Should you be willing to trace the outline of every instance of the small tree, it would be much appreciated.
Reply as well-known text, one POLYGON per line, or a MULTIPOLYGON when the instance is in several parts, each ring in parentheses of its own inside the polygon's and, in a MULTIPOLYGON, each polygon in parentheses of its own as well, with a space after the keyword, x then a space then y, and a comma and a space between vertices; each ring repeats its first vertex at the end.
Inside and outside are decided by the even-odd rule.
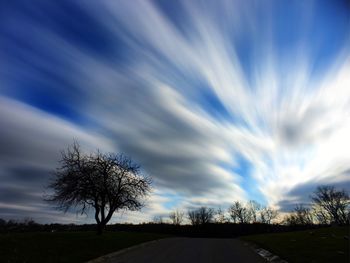
POLYGON ((66 212, 71 208, 76 209, 82 213, 86 213, 91 207, 95 211, 94 215, 98 228, 98 233, 101 234, 104 228, 111 218, 114 212, 122 209, 135 210, 141 209, 144 205, 142 199, 150 193, 151 179, 141 173, 140 166, 135 163, 128 157, 122 154, 104 154, 99 151, 88 155, 81 152, 79 145, 75 142, 71 147, 61 153, 62 157, 60 162, 61 166, 56 170, 54 179, 48 187, 53 189, 53 194, 46 197, 47 201, 57 204, 57 208, 66 212))
POLYGON ((230 215, 235 224, 236 222, 243 223, 248 223, 250 222, 252 218, 251 211, 240 202, 239 201, 235 201, 233 205, 229 207, 228 211, 230 215))
POLYGON ((163 220, 163 216, 159 215, 157 215, 153 217, 153 221, 152 222, 156 224, 163 224, 164 223, 163 220))
POLYGON ((258 222, 259 218, 258 217, 262 207, 261 204, 260 204, 254 200, 250 200, 247 205, 247 208, 251 216, 251 220, 254 222, 258 222))
POLYGON ((215 222, 218 223, 222 224, 227 222, 226 215, 225 217, 224 210, 220 209, 222 208, 220 207, 216 210, 215 217, 215 222))
POLYGON ((201 224, 205 224, 213 222, 214 215, 215 213, 214 209, 205 207, 202 207, 198 209, 197 212, 199 214, 200 222, 201 224))
POLYGON ((347 224, 347 215, 348 211, 347 210, 350 202, 348 193, 343 190, 336 190, 334 186, 319 186, 316 190, 311 197, 315 205, 320 207, 324 209, 328 214, 332 221, 338 224, 347 224))
POLYGON ((183 221, 184 217, 184 213, 178 210, 174 210, 176 211, 170 213, 169 216, 170 219, 174 225, 180 225, 183 221))
POLYGON ((261 222, 267 224, 271 224, 271 223, 278 215, 278 211, 270 207, 266 207, 262 209, 260 213, 261 218, 261 222))
POLYGON ((200 223, 199 215, 198 214, 196 210, 189 210, 187 214, 188 215, 188 219, 190 220, 191 225, 199 225, 200 223))
POLYGON ((297 223, 303 225, 309 225, 313 224, 313 216, 310 209, 311 208, 305 207, 301 204, 300 205, 296 205, 295 209, 294 207, 294 212, 296 216, 297 220, 297 223))
POLYGON ((283 220, 285 224, 290 225, 309 225, 313 224, 313 216, 312 211, 308 208, 300 204, 301 205, 296 205, 293 211, 289 214, 285 216, 283 220))
POLYGON ((214 211, 212 208, 202 207, 195 210, 192 210, 188 211, 188 217, 192 225, 197 225, 210 223, 213 221, 214 215, 214 211))

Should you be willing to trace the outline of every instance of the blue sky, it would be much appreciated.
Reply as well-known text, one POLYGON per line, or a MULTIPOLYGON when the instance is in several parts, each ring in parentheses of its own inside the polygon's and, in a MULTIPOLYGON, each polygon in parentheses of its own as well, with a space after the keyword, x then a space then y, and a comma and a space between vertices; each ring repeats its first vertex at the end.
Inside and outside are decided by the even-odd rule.
POLYGON ((63 215, 52 209, 40 199, 51 172, 58 164, 59 152, 77 138, 87 152, 99 148, 104 151, 123 152, 133 157, 155 179, 154 191, 143 213, 123 213, 114 220, 139 222, 148 220, 157 215, 166 215, 173 209, 186 209, 203 205, 225 208, 236 200, 246 201, 250 199, 286 211, 295 203, 306 202, 311 189, 319 184, 331 184, 350 189, 350 141, 347 136, 350 132, 350 1, 142 1, 18 1, 0 2, 0 179, 0 217, 9 218, 33 217, 37 221, 85 222, 91 218, 82 218, 73 214, 63 215))

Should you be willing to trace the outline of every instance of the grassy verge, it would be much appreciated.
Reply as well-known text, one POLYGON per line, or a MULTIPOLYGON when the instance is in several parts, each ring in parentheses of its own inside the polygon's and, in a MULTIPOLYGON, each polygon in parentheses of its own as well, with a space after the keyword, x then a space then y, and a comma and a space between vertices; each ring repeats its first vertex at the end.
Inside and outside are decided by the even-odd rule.
POLYGON ((286 260, 290 262, 349 262, 349 239, 346 239, 345 236, 349 237, 349 227, 331 227, 327 228, 324 228, 312 230, 294 232, 270 234, 246 236, 241 239, 255 243, 261 247, 266 249, 286 260))
POLYGON ((105 232, 102 236, 98 236, 95 232, 59 232, 53 233, 39 232, 33 233, 18 233, 0 234, 0 248, 1 262, 33 262, 37 263, 42 262, 84 262, 102 255, 106 254, 131 246, 148 241, 165 237, 165 235, 144 233, 114 232, 105 232))

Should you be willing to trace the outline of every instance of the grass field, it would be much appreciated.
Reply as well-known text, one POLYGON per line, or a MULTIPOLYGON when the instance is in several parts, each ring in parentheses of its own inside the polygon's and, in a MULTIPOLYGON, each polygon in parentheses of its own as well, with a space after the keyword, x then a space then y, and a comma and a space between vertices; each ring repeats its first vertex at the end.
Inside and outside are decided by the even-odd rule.
POLYGON ((294 262, 326 262, 328 263, 333 262, 335 263, 350 262, 349 257, 349 239, 344 238, 344 236, 349 237, 349 227, 331 227, 327 228, 324 228, 312 230, 304 231, 281 233, 272 234, 254 235, 241 238, 244 240, 255 243, 261 247, 266 249, 286 260, 291 263, 294 262))
POLYGON ((37 232, 35 233, 20 233, 0 234, 0 262, 33 262, 37 263, 42 262, 84 262, 90 259, 122 249, 131 246, 148 241, 165 237, 164 235, 141 233, 113 232, 106 232, 101 236, 96 235, 96 232, 57 232, 53 233, 43 232, 37 232))

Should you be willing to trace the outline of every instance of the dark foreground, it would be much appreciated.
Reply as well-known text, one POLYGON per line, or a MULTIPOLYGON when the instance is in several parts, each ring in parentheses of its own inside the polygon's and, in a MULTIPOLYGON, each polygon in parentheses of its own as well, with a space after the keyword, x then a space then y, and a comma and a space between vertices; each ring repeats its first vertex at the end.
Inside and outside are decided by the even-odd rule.
POLYGON ((56 233, 44 232, 14 233, 0 234, 0 262, 6 262, 11 263, 16 262, 37 263, 66 262, 64 263, 72 262, 76 263, 85 262, 94 258, 128 247, 152 240, 165 237, 165 235, 143 233, 111 232, 107 232, 99 236, 95 232, 89 231, 83 232, 54 232, 56 233))
POLYGON ((304 262, 333 263, 346 263, 350 262, 349 254, 350 246, 349 239, 350 231, 349 226, 345 226, 341 227, 332 227, 303 231, 257 235, 247 236, 242 238, 243 240, 253 242, 266 249, 276 254, 290 263, 296 262, 300 263, 304 262))
POLYGON ((114 263, 165 263, 191 263, 195 262, 202 263, 240 262, 245 263, 266 262, 259 256, 253 250, 238 239, 183 238, 167 238, 165 239, 161 239, 114 256, 106 257, 93 262, 114 263))
MULTIPOLYGON (((146 242, 170 236, 169 235, 114 231, 108 231, 101 236, 96 235, 95 231, 63 231, 61 232, 27 232, 23 233, 15 232, 0 233, 0 262, 33 262, 38 263, 43 262, 47 263, 54 262, 72 262, 76 263, 83 262, 133 246, 146 242)), ((290 262, 349 262, 349 226, 345 227, 332 227, 290 232, 247 236, 243 239, 253 242, 290 262)), ((202 258, 206 262, 220 262, 219 260, 226 262, 260 262, 254 260, 260 260, 244 243, 236 239, 222 239, 188 238, 176 238, 177 241, 156 241, 157 245, 154 250, 146 251, 145 257, 142 253, 146 247, 142 248, 131 253, 129 257, 135 257, 133 261, 138 262, 137 256, 143 262, 179 262, 201 262, 202 258), (161 242, 172 242, 167 244, 161 242)))

